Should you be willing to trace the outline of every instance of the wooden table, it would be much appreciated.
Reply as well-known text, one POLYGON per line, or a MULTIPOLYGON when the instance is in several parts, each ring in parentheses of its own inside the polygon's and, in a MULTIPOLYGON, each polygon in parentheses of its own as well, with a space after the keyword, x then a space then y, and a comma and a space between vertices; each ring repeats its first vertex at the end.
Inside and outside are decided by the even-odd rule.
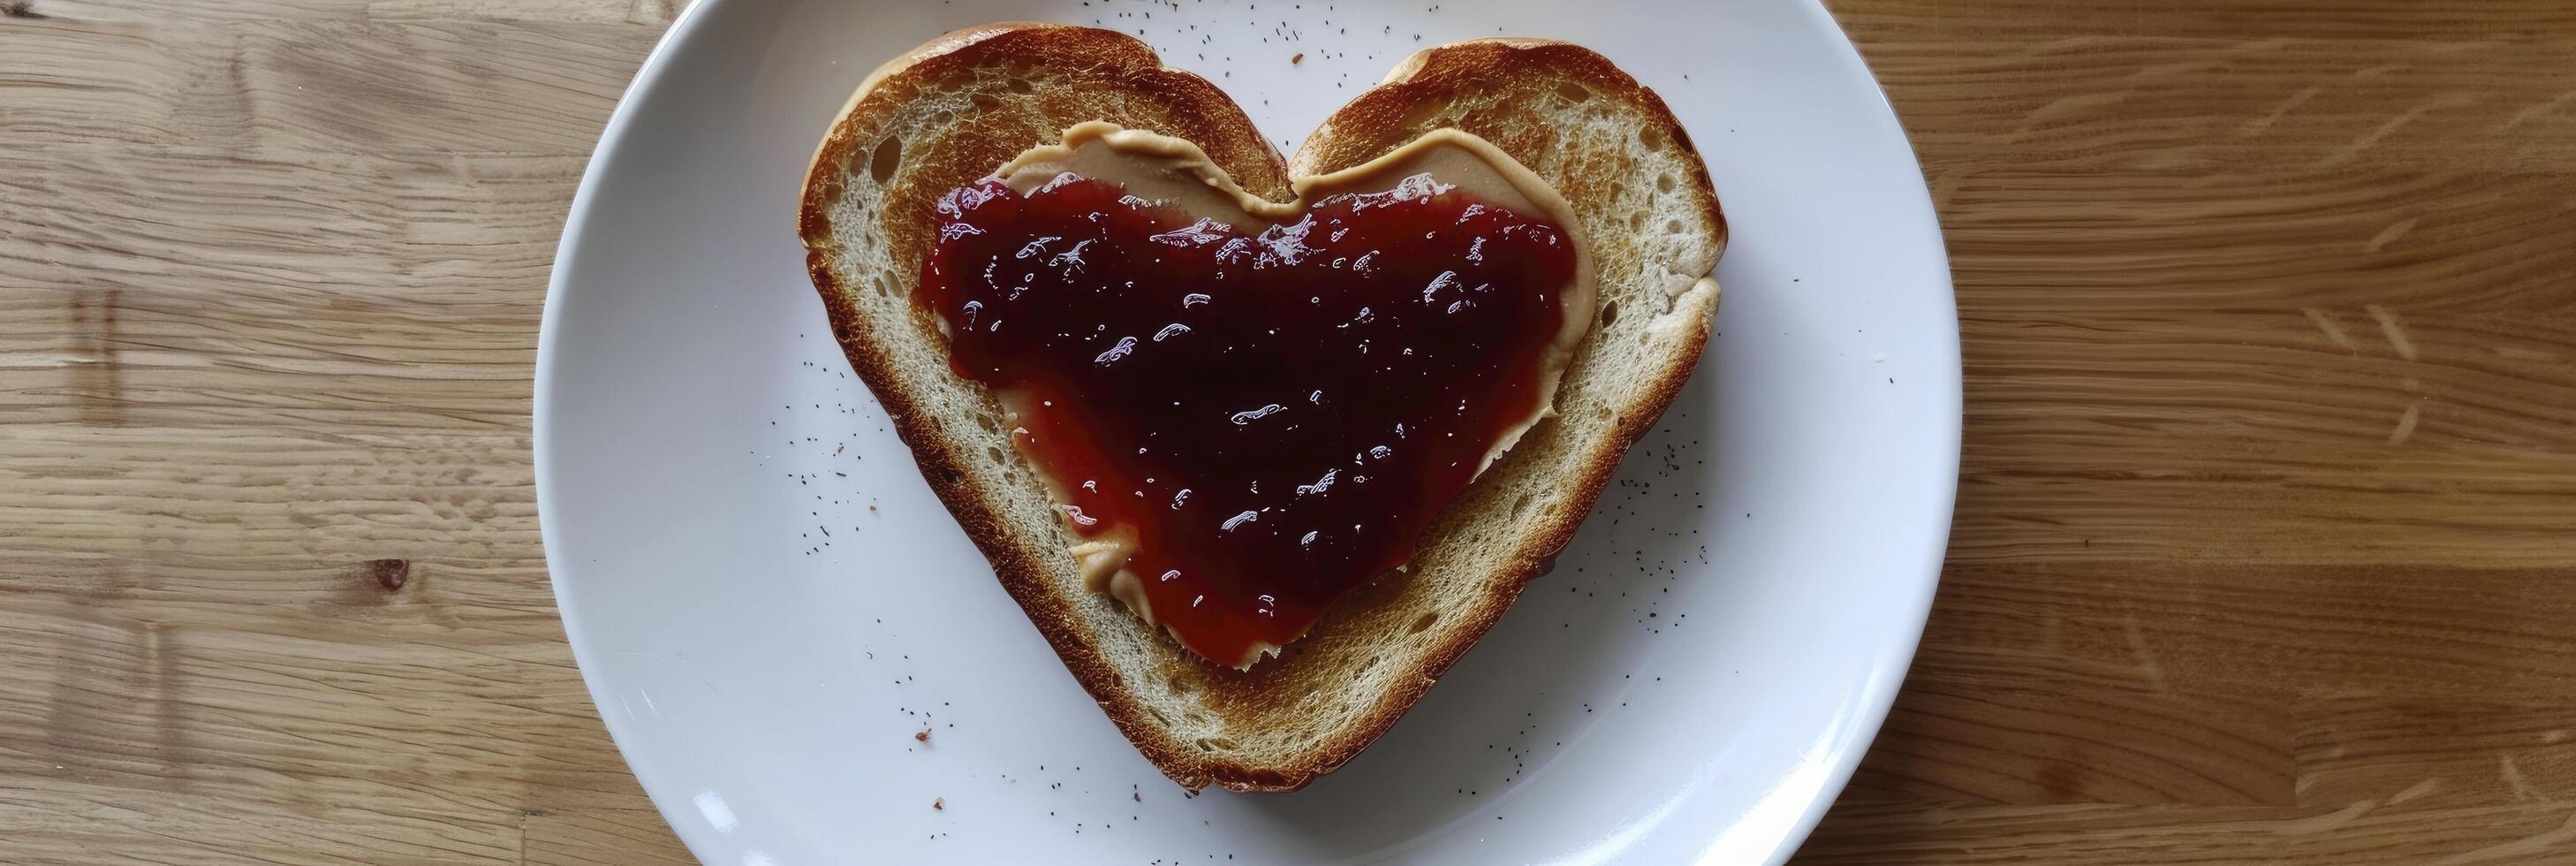
MULTIPOLYGON (((2559 0, 2208 0, 2093 5, 2052 0, 1847 0, 1834 6, 1879 72, 1920 153, 1954 256, 1968 373, 1966 454, 1949 565, 1923 649, 1885 733, 1805 853, 1808 862, 2576 862, 2576 5, 2559 0)), ((582 691, 544 579, 529 466, 528 385, 545 279, 574 182, 621 88, 674 11, 672 0, 6 0, 0 20, 0 862, 655 863, 685 858, 612 749, 582 691)))

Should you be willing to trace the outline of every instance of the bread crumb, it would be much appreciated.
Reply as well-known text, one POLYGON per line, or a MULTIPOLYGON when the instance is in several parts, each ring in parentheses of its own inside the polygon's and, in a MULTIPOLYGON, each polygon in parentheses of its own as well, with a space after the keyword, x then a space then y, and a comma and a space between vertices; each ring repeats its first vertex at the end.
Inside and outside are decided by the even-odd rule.
POLYGON ((944 797, 935 797, 931 807, 935 810, 940 810, 944 811, 944 797))
POLYGON ((912 736, 918 742, 926 742, 931 736, 932 730, 926 727, 912 736))

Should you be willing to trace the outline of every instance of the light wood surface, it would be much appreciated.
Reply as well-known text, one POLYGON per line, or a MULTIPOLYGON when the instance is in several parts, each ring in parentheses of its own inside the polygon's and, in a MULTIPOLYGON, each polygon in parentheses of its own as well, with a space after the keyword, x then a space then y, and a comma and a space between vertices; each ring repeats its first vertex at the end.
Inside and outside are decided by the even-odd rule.
MULTIPOLYGON (((2049 0, 1842 0, 1833 7, 1876 68, 1919 150, 1954 256, 1968 377, 1965 464, 1948 569, 1919 660, 1879 743, 1803 855, 1811 863, 2576 862, 2576 5, 2557 0, 2215 0, 2090 5, 2049 0)), ((660 863, 686 859, 605 738, 573 668, 544 578, 529 469, 528 382, 545 276, 576 177, 620 89, 675 10, 671 0, 10 0, 0 21, 0 862, 660 863)))

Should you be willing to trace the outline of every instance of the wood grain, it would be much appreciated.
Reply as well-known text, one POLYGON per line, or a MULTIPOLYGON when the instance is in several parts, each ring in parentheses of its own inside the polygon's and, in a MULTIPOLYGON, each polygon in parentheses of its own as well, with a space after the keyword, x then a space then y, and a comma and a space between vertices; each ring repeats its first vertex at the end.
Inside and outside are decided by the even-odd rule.
POLYGON ((607 111, 667 18, 662 5, 635 6, 326 2, 38 3, 39 18, 0 18, 0 457, 0 724, 0 863, 652 863, 686 859, 607 741, 573 668, 544 578, 528 460, 527 385, 544 283, 567 200, 607 111), (406 558, 409 580, 389 591, 363 563, 406 558))
MULTIPOLYGON (((1877 746, 1801 858, 1812 863, 2576 862, 2576 87, 2576 6, 2554 0, 2243 0, 2102 7, 2045 0, 1836 0, 1920 152, 1953 255, 1968 377, 1966 447, 1950 563, 1920 657, 1877 746)), ((589 710, 545 585, 527 453, 527 384, 544 281, 572 186, 616 96, 677 5, 651 0, 33 0, 29 17, 0 17, 0 658, 0 862, 636 864, 685 861, 589 710), (408 560, 398 589, 367 564, 408 560)))
POLYGON ((2035 0, 1948 4, 1863 0, 1834 4, 1906 122, 1942 216, 1961 304, 1968 412, 1960 501, 1944 583, 1917 662, 1879 743, 1801 857, 1802 863, 2574 863, 2576 859, 2576 418, 2576 8, 2562 3, 2228 2, 2080 10, 2035 0))

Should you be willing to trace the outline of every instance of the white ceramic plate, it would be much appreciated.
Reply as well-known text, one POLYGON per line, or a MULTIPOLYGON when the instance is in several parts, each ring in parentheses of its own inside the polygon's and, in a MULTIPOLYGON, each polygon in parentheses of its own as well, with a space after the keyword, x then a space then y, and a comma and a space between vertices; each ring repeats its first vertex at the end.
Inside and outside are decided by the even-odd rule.
POLYGON ((535 446, 546 550, 566 628, 601 714, 646 789, 694 853, 711 863, 1248 863, 1757 862, 1783 859, 1821 816, 1881 722, 1911 655, 1937 581, 1954 492, 1960 412, 1956 319, 1942 244, 1920 173, 1892 113, 1834 22, 1811 1, 1375 4, 1343 0, 1256 3, 705 0, 681 15, 619 106, 575 199, 547 301, 536 388, 535 446), (1573 545, 1479 646, 1389 734, 1342 770, 1296 795, 1182 794, 1131 748, 1064 670, 936 500, 833 344, 803 267, 792 211, 811 149, 862 77, 881 62, 950 28, 1009 18, 1098 23, 1134 33, 1230 90, 1285 150, 1341 102, 1418 47, 1494 33, 1565 38, 1602 51, 1668 99, 1706 156, 1732 229, 1716 338, 1687 390, 1628 461, 1573 545))

